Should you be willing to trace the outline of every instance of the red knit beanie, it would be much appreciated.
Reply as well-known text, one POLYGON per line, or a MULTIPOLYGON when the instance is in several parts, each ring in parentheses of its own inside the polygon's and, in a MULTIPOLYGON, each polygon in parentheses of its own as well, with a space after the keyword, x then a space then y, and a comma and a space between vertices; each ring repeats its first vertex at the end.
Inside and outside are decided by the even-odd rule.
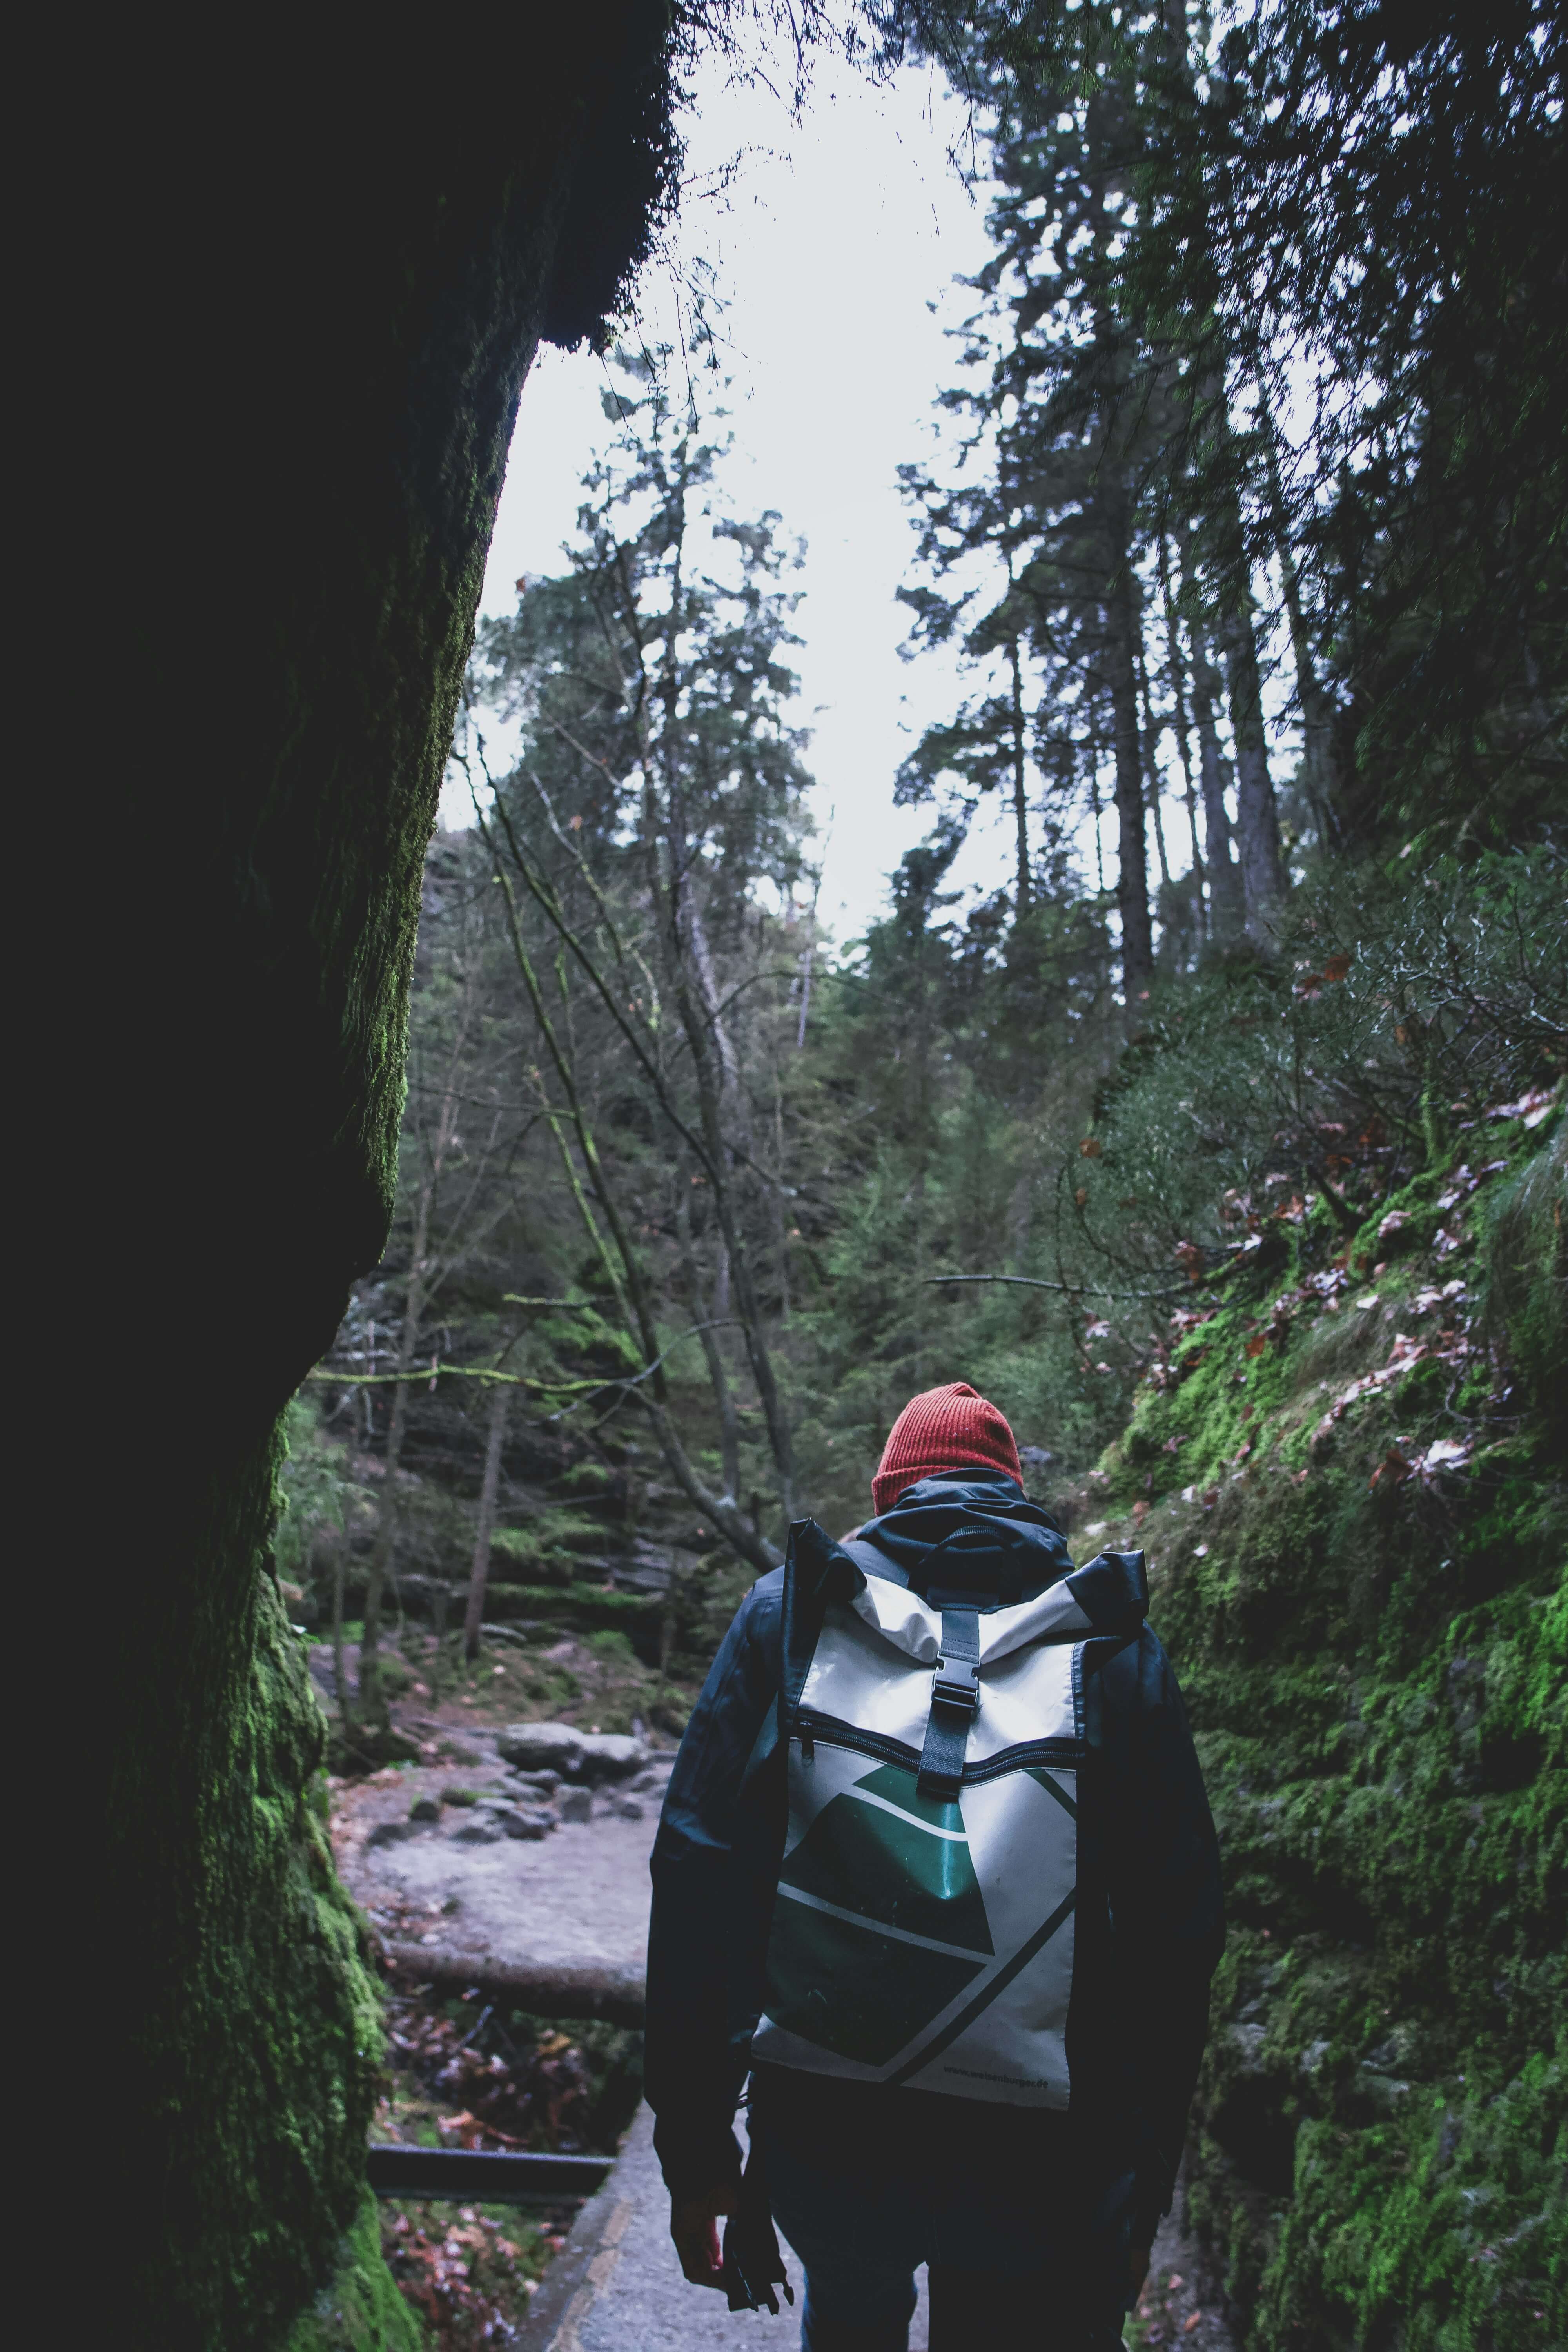
POLYGON ((1005 1474, 1022 1484, 1022 1471, 1013 1433, 1002 1412, 969 1385, 958 1381, 914 1396, 899 1415, 889 1436, 872 1486, 874 1513, 879 1516, 891 1508, 899 1495, 923 1477, 970 1468, 1005 1474))

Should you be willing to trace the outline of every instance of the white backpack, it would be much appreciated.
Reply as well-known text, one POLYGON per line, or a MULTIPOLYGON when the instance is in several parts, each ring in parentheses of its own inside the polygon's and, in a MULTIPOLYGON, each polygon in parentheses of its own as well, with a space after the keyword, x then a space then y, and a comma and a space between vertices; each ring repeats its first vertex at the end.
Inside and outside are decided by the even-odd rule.
POLYGON ((1073 1965, 1079 1774, 1084 1757, 1084 1643, 1096 1630, 1064 1578, 1029 1601, 987 1611, 929 1604, 894 1580, 873 1573, 847 1598, 850 1577, 834 1577, 798 1701, 787 1710, 788 1825, 769 1943, 764 2011, 751 2047, 754 2062, 1018 2105, 1065 2109, 1070 2094, 1065 2037, 1073 1965))

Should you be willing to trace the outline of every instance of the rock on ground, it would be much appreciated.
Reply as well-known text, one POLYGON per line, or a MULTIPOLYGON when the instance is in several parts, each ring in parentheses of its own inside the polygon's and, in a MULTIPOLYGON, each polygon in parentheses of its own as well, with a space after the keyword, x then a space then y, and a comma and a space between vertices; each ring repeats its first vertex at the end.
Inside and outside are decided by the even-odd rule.
POLYGON ((563 1723, 525 1723, 506 1727, 495 1737, 500 1756, 523 1771, 553 1770, 566 1779, 592 1785, 626 1779, 641 1772, 648 1762, 648 1751, 642 1742, 626 1735, 585 1732, 563 1723))

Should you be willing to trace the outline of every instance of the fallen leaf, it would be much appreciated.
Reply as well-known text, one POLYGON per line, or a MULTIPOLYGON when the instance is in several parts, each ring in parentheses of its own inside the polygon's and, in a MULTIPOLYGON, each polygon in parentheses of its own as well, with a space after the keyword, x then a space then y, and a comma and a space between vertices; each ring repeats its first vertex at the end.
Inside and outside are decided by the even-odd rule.
POLYGON ((1414 1466, 1423 1484, 1430 1485, 1439 1472, 1446 1470, 1453 1471, 1468 1466, 1472 1452, 1472 1440, 1440 1440, 1434 1442, 1414 1466))
POLYGON ((1091 1136, 1081 1140, 1079 1145, 1080 1156, 1092 1159, 1100 1156, 1102 1151, 1102 1144, 1098 1138, 1091 1136))
POLYGON ((1201 2323, 1203 2316, 1202 2311, 1194 2311, 1184 2324, 1183 2334, 1191 2334, 1201 2323))
POLYGON ((1373 1472, 1369 1481, 1369 1491, 1376 1488, 1384 1478, 1394 1487, 1401 1485, 1412 1475, 1413 1465, 1396 1449, 1391 1448, 1383 1461, 1373 1472))
POLYGON ((1267 1336, 1259 1334, 1246 1343, 1245 1354, 1250 1359, 1256 1359, 1265 1351, 1267 1345, 1267 1336))
POLYGON ((1330 983, 1336 983, 1343 980, 1352 966, 1352 957, 1349 954, 1338 954, 1326 960, 1323 971, 1323 980, 1330 983))
POLYGON ((1497 1120, 1518 1118, 1522 1119, 1527 1129, 1531 1129, 1544 1119, 1553 1106, 1555 1099, 1555 1088, 1538 1088, 1531 1090, 1515 1101, 1492 1107, 1484 1114, 1489 1120, 1497 1120))

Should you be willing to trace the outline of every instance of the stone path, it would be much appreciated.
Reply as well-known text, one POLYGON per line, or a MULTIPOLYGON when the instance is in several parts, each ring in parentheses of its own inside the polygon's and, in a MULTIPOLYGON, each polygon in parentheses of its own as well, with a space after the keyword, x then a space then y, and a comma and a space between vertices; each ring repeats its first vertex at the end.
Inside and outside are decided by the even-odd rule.
MULTIPOLYGON (((766 2312, 730 2314, 722 2294, 691 2286, 682 2278, 668 2232, 668 2203, 652 2146, 652 2113, 640 2109, 616 2167, 601 2192, 584 2208, 563 2252, 552 2264, 517 2341, 525 2352, 793 2352, 799 2340, 802 2284, 798 2262, 784 2249, 795 2305, 783 2306, 777 2319, 766 2312)), ((922 2273, 921 2298, 910 2336, 911 2352, 924 2352, 928 2341, 922 2273)))

